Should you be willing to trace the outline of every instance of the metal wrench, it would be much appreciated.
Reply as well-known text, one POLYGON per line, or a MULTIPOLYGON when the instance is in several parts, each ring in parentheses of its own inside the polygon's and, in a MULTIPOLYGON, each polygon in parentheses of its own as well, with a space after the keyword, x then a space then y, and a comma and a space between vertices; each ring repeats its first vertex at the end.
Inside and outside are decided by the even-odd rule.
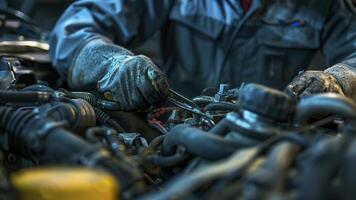
POLYGON ((201 111, 199 106, 192 101, 181 94, 171 89, 170 90, 170 96, 168 97, 168 101, 169 101, 180 108, 184 109, 196 114, 209 118, 211 118, 211 116, 206 114, 201 111), (183 102, 184 100, 186 102, 183 102), (179 100, 180 98, 181 100, 179 100), (181 101, 182 99, 183 101, 181 101))

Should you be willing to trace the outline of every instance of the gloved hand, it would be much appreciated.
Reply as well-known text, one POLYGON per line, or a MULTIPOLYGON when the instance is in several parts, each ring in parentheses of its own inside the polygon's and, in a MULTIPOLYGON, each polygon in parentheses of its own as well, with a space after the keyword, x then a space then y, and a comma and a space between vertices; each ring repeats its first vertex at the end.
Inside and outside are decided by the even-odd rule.
POLYGON ((315 93, 329 92, 334 93, 345 95, 349 97, 354 98, 356 94, 356 74, 354 69, 346 65, 340 64, 334 66, 323 71, 306 71, 302 73, 295 77, 291 83, 286 87, 285 92, 292 96, 306 96, 315 93))
POLYGON ((301 73, 293 79, 293 81, 289 84, 285 90, 286 93, 292 96, 307 96, 311 94, 317 93, 328 92, 334 93, 343 94, 341 87, 336 79, 331 75, 323 71, 306 71, 301 73))
POLYGON ((68 82, 71 87, 77 89, 86 89, 84 90, 96 89, 103 94, 106 99, 118 102, 123 110, 127 111, 138 110, 142 110, 147 108, 151 105, 157 105, 166 99, 169 94, 169 87, 167 79, 161 71, 148 57, 141 55, 134 55, 129 51, 102 39, 94 39, 82 47, 74 60, 73 64, 70 69, 68 77, 68 82))

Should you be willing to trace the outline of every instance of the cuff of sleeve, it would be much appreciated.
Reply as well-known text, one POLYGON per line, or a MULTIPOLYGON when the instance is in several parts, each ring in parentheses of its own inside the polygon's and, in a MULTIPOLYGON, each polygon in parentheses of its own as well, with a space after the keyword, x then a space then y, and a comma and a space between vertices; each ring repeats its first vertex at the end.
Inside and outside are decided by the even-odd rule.
POLYGON ((356 95, 356 69, 346 64, 341 63, 333 66, 325 70, 325 72, 331 75, 337 80, 341 87, 345 95, 354 99, 355 99, 356 95))

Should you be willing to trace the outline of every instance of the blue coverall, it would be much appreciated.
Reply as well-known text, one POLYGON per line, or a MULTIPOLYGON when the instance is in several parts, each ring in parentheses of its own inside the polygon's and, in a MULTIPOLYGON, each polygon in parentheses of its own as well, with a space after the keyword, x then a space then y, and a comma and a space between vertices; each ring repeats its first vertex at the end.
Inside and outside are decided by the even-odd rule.
POLYGON ((76 54, 84 44, 96 37, 106 37, 116 44, 129 49, 141 44, 153 35, 156 31, 161 31, 162 42, 161 49, 163 55, 164 63, 161 68, 167 75, 173 88, 189 96, 196 95, 204 88, 215 86, 222 82, 228 83, 237 88, 242 82, 255 82, 282 89, 287 85, 298 72, 307 68, 316 51, 321 50, 326 59, 326 68, 338 63, 342 63, 352 67, 356 67, 356 15, 353 8, 343 0, 254 0, 250 9, 245 14, 238 0, 82 0, 76 2, 69 7, 56 25, 51 38, 51 55, 54 65, 61 75, 65 78, 76 54))

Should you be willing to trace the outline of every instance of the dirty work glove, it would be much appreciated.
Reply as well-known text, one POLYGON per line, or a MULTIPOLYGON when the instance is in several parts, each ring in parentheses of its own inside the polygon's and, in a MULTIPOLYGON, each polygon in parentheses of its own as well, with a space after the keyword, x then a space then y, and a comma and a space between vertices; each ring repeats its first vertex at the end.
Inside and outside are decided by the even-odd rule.
POLYGON ((306 71, 301 73, 296 77, 293 80, 287 87, 285 91, 290 95, 293 96, 305 96, 316 93, 329 92, 341 94, 343 94, 341 87, 336 79, 331 75, 323 71, 306 71))
POLYGON ((295 77, 291 83, 286 87, 285 92, 293 96, 306 96, 315 93, 329 92, 334 93, 345 95, 349 97, 354 98, 356 91, 356 74, 353 68, 343 64, 339 64, 334 66, 323 71, 306 71, 302 73, 295 77))
POLYGON ((169 87, 167 79, 160 70, 148 57, 141 55, 134 55, 129 51, 111 43, 103 38, 99 38, 90 41, 82 47, 74 58, 73 63, 69 71, 68 78, 69 86, 75 89, 86 90, 91 90, 96 89, 103 94, 105 99, 118 102, 123 110, 128 111, 139 110, 143 110, 147 108, 151 105, 157 105, 166 99, 169 94, 169 87))

